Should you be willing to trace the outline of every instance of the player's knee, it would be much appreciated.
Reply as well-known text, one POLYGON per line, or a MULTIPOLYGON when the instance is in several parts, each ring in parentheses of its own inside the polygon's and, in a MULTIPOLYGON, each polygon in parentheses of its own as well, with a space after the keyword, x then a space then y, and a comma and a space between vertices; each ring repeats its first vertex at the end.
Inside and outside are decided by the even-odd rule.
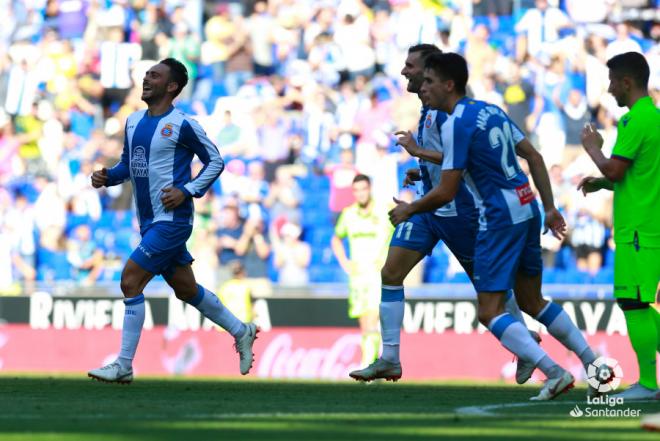
POLYGON ((139 286, 137 282, 130 277, 124 275, 121 279, 120 284, 120 288, 125 298, 126 297, 133 297, 141 293, 139 291, 139 286))
POLYGON ((197 290, 185 289, 178 289, 176 290, 175 291, 175 296, 180 300, 186 302, 193 299, 197 294, 197 290))
POLYGON ((521 311, 522 311, 531 316, 534 317, 540 312, 543 307, 541 304, 534 299, 526 299, 516 300, 521 311))
POLYGON ((495 314, 487 308, 479 308, 478 315, 478 319, 481 324, 487 327, 488 327, 490 323, 495 316, 495 314))
POLYGON ((401 270, 386 264, 381 271, 381 281, 383 285, 398 286, 402 285, 406 275, 401 270))
POLYGON ((642 302, 636 299, 617 299, 617 303, 623 311, 638 310, 646 309, 650 307, 650 303, 642 302))
POLYGON ((498 302, 493 298, 486 301, 480 301, 478 307, 478 311, 477 313, 479 322, 485 326, 488 327, 492 320, 499 315, 504 314, 504 309, 503 305, 498 302))

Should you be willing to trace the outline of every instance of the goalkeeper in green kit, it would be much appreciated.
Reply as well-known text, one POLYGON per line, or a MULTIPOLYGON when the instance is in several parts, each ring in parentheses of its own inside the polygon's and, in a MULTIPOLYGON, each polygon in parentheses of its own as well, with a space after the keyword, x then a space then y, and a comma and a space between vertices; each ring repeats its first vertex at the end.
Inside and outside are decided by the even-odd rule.
POLYGON ((626 106, 630 110, 618 122, 617 139, 610 158, 606 158, 601 151, 603 140, 591 125, 586 125, 582 133, 582 145, 604 176, 599 178, 587 177, 577 186, 585 194, 603 189, 614 190, 614 236, 616 247, 615 258, 614 295, 625 316, 630 340, 638 360, 640 375, 639 382, 615 396, 630 400, 660 400, 660 390, 658 390, 656 357, 660 342, 660 314, 651 304, 657 302, 658 284, 660 280, 660 113, 648 93, 649 66, 643 55, 631 51, 611 58, 607 63, 610 81, 608 92, 614 96, 619 106, 626 106))
POLYGON ((352 187, 355 203, 344 209, 338 219, 331 245, 336 258, 349 277, 349 318, 358 318, 362 336, 362 365, 369 365, 378 357, 380 349, 379 310, 381 291, 380 271, 386 259, 393 228, 387 215, 388 207, 378 205, 372 198, 370 177, 359 173, 353 178, 352 187), (349 258, 342 241, 344 237, 348 239, 350 254, 349 258))

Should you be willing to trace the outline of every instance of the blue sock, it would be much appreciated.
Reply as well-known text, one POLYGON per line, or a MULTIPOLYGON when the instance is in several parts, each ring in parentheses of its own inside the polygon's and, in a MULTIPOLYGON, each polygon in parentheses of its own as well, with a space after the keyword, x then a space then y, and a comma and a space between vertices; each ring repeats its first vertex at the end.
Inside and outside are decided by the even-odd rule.
POLYGON ((230 310, 225 307, 217 296, 212 292, 197 284, 198 288, 198 295, 187 302, 195 307, 206 317, 229 332, 235 338, 241 337, 245 333, 247 329, 246 325, 235 316, 230 310))
POLYGON ((585 367, 590 363, 594 361, 596 357, 586 341, 582 333, 576 326, 560 305, 549 301, 536 317, 539 322, 545 325, 549 333, 564 345, 568 349, 574 352, 580 359, 585 367))
POLYGON ((524 318, 514 295, 513 290, 508 290, 506 294, 505 301, 505 311, 511 314, 516 319, 522 323, 525 324, 524 318))
POLYGON ((121 347, 117 362, 121 365, 123 369, 128 369, 132 367, 132 362, 134 358, 139 341, 145 318, 145 301, 143 293, 138 296, 124 299, 125 309, 122 331, 121 347))
POLYGON ((529 332, 525 326, 508 313, 504 313, 492 319, 488 327, 505 348, 523 360, 531 362, 545 373, 549 377, 555 377, 561 368, 553 361, 549 358, 545 352, 531 336, 529 332))
POLYGON ((380 307, 380 318, 383 347, 382 358, 387 361, 394 363, 398 363, 400 358, 399 350, 400 346, 400 332, 403 321, 405 306, 403 286, 396 286, 382 285, 382 291, 380 307))

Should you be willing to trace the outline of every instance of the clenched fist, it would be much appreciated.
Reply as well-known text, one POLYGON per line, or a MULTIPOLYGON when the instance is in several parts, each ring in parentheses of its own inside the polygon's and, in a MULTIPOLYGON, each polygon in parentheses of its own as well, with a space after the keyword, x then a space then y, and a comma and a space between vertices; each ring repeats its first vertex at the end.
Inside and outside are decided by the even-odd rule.
POLYGON ((95 188, 99 188, 106 185, 108 180, 107 168, 103 168, 100 170, 94 171, 91 177, 92 185, 95 188))

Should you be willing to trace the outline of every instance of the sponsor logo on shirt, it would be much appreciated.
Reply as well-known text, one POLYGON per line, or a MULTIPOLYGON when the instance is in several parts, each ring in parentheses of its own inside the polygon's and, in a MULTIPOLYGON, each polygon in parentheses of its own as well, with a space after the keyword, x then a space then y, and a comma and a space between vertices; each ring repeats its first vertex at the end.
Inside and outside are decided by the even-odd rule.
POLYGON ((164 125, 164 126, 161 130, 161 135, 164 137, 169 137, 171 136, 173 132, 173 128, 171 124, 168 123, 164 125))
POLYGON ((146 157, 146 149, 142 146, 137 146, 132 150, 131 165, 131 172, 133 177, 141 177, 143 178, 148 177, 148 163, 146 157))
POLYGON ((425 128, 430 128, 432 125, 432 115, 429 113, 426 118, 425 123, 425 128))
POLYGON ((528 182, 522 185, 515 188, 515 190, 519 198, 520 204, 523 205, 527 204, 534 200, 534 194, 528 182))

